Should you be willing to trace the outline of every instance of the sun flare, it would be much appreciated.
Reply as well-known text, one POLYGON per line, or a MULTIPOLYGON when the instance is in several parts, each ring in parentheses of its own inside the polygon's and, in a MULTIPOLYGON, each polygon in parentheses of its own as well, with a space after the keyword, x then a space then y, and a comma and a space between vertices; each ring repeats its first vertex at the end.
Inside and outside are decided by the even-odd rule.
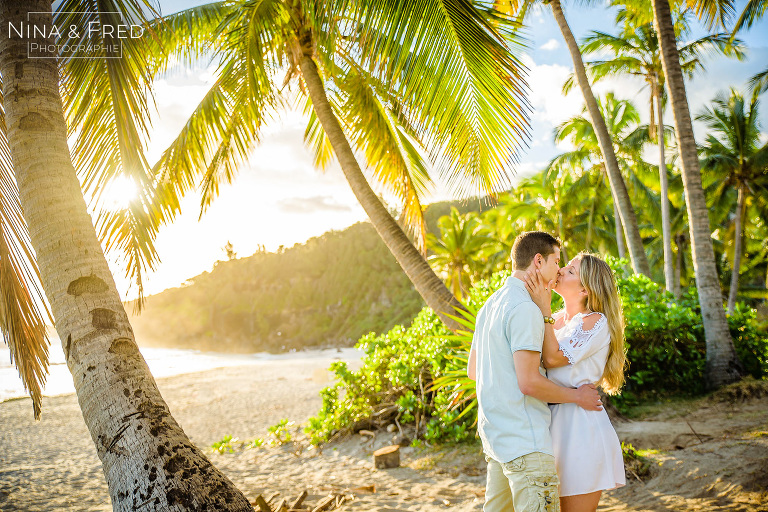
POLYGON ((135 183, 131 178, 120 176, 109 182, 104 191, 102 198, 105 208, 112 210, 121 210, 127 208, 132 200, 137 197, 137 187, 135 183))

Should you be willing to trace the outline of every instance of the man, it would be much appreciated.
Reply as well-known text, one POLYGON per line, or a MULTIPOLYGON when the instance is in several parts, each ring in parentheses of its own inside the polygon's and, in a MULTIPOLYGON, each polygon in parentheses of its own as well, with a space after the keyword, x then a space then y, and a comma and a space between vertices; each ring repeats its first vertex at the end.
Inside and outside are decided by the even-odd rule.
POLYGON ((544 318, 539 308, 532 300, 523 280, 527 271, 539 271, 547 283, 555 280, 559 269, 560 242, 546 232, 524 232, 516 238, 512 250, 514 272, 499 290, 492 295, 478 313, 468 365, 468 376, 476 381, 478 408, 478 431, 487 460, 487 481, 484 512, 498 512, 539 510, 560 511, 558 483, 549 428, 550 412, 547 403, 575 403, 588 410, 601 410, 598 392, 593 385, 584 385, 577 389, 563 388, 548 380, 541 365, 541 353, 544 336, 544 321, 553 322, 551 317, 544 318))

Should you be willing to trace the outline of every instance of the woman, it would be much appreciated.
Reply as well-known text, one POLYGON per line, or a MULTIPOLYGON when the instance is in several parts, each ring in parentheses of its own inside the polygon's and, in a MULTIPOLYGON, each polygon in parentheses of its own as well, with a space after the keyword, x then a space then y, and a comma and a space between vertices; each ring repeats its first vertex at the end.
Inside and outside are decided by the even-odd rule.
MULTIPOLYGON (((562 386, 575 388, 586 383, 596 383, 606 394, 617 394, 624 382, 625 357, 622 309, 614 276, 609 266, 597 256, 581 253, 560 270, 555 283, 545 283, 539 274, 526 276, 526 286, 545 317, 553 317, 555 324, 547 323, 542 353, 542 358, 549 379, 562 386), (564 299, 564 308, 552 316, 550 302, 552 289, 564 299)), ((621 445, 605 410, 587 411, 574 404, 553 404, 551 429, 554 453, 560 484, 561 506, 563 512, 583 512, 596 511, 602 491, 624 486, 625 478, 621 445)))

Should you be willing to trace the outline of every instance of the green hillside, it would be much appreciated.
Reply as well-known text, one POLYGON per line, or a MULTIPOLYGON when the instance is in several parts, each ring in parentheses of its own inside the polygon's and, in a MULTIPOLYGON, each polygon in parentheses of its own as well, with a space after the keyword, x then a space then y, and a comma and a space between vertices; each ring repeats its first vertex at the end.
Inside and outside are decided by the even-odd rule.
MULTIPOLYGON (((190 279, 184 286, 168 290, 148 298, 145 310, 131 319, 139 343, 144 346, 167 347, 236 352, 280 351, 305 347, 353 345, 361 336, 371 331, 384 332, 398 324, 409 323, 425 304, 371 225, 364 221, 341 231, 332 231, 277 253, 260 252, 248 257, 217 262, 212 270, 190 279)), ((428 230, 435 231, 438 217, 448 213, 452 204, 463 211, 487 209, 487 201, 472 199, 467 201, 434 203, 426 211, 428 230)))
POLYGON ((279 253, 261 252, 245 258, 217 262, 212 270, 193 278, 185 286, 168 290, 148 298, 145 311, 131 320, 141 345, 239 352, 278 351, 294 348, 328 345, 351 345, 362 335, 371 331, 382 332, 397 324, 410 321, 423 306, 422 301, 370 224, 359 223, 343 231, 330 232, 279 253))

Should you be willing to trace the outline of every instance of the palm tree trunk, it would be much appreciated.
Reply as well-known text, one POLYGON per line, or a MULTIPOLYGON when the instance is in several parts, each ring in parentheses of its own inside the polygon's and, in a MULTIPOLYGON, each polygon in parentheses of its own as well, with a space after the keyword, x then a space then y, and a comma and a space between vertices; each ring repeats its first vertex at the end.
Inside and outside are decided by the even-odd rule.
POLYGON ((323 83, 314 60, 308 55, 302 54, 299 64, 307 89, 317 116, 330 141, 345 176, 353 192, 379 234, 428 306, 434 310, 449 329, 456 330, 462 326, 446 315, 456 315, 456 308, 462 308, 461 304, 432 269, 373 191, 362 172, 349 143, 329 104, 323 83))
POLYGON ((674 275, 671 234, 671 225, 667 170, 665 156, 665 147, 663 113, 662 104, 662 93, 658 77, 656 76, 653 83, 653 90, 652 92, 658 115, 657 131, 658 129, 659 159, 660 195, 662 218, 662 235, 664 262, 664 266, 665 286, 668 291, 673 292, 675 279, 674 275))
POLYGON ((565 244, 566 236, 565 238, 565 233, 563 215, 562 211, 558 211, 558 228, 561 245, 561 251, 562 261, 566 262, 570 261, 568 255, 565 244))
POLYGON ((7 32, 8 23, 27 23, 28 13, 35 12, 31 20, 52 29, 51 0, 1 1, 0 6, 0 71, 2 75, 7 134, 25 218, 40 269, 41 280, 53 314, 85 422, 102 463, 114 510, 136 510, 142 507, 154 510, 253 510, 247 499, 190 441, 170 413, 137 346, 130 325, 86 207, 67 144, 67 132, 59 91, 57 61, 51 53, 47 58, 28 58, 27 43, 54 44, 53 38, 26 39, 7 32))
POLYGON ((568 25, 559 0, 552 0, 550 4, 552 11, 565 40, 574 64, 574 73, 585 100, 586 105, 606 164, 612 194, 618 206, 625 233, 634 271, 650 276, 650 267, 643 246, 636 217, 615 154, 610 135, 591 89, 578 45, 568 25))
POLYGON ((736 355, 728 327, 715 261, 708 214, 702 183, 697 152, 677 46, 668 0, 652 0, 654 15, 654 25, 659 38, 664 75, 671 103, 680 157, 691 241, 694 269, 706 339, 707 357, 706 373, 709 386, 715 388, 736 380, 742 375, 742 367, 736 355))
POLYGON ((734 252, 733 267, 727 307, 729 316, 734 311, 738 290, 740 265, 743 251, 743 225, 746 209, 746 195, 743 184, 738 190, 737 208, 735 221, 734 232, 735 243, 734 244, 734 252))
POLYGON ((615 235, 617 246, 617 251, 619 258, 625 258, 626 252, 624 240, 623 227, 620 215, 618 206, 615 200, 613 201, 614 207, 615 235))
POLYGON ((592 235, 594 227, 594 218, 597 200, 597 197, 595 197, 591 204, 588 218, 587 231, 585 241, 585 250, 590 251, 591 249, 591 243, 592 235))
POLYGON ((673 292, 676 298, 680 296, 682 287, 682 277, 683 255, 683 246, 685 238, 684 234, 675 234, 675 241, 677 250, 676 254, 675 277, 673 292))

